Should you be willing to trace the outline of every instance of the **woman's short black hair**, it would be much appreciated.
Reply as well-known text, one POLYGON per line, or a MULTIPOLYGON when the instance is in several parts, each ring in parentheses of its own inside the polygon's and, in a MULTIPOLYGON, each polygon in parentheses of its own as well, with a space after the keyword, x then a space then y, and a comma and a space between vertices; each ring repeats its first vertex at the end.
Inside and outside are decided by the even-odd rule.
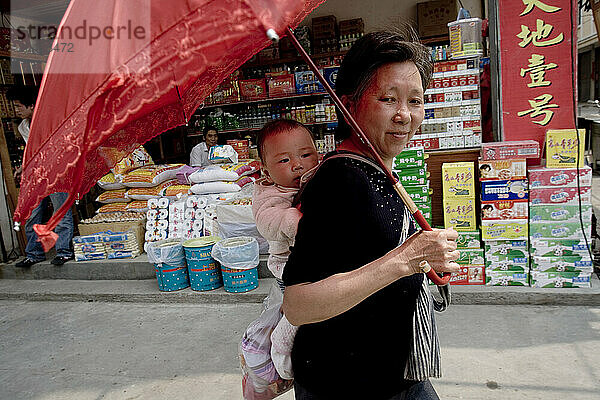
POLYGON ((303 124, 295 120, 287 119, 280 119, 271 121, 264 125, 262 129, 257 133, 257 148, 259 159, 264 162, 264 144, 267 138, 273 136, 286 132, 290 131, 297 128, 302 128, 306 130, 309 134, 314 144, 314 138, 311 131, 303 124))
POLYGON ((218 132, 217 128, 211 125, 208 125, 204 127, 203 132, 203 134, 205 137, 208 132, 209 131, 214 130, 217 134, 218 132))
MULTIPOLYGON (((433 66, 429 50, 419 42, 414 29, 405 28, 405 33, 390 30, 371 32, 357 40, 345 56, 338 71, 336 82, 336 93, 340 98, 344 95, 349 96, 351 100, 356 101, 360 98, 370 83, 378 68, 389 63, 411 61, 415 64, 419 72, 424 91, 428 86, 432 75, 433 66)), ((341 112, 337 109, 338 119, 338 129, 335 136, 341 140, 350 136, 351 128, 345 121, 341 112)))

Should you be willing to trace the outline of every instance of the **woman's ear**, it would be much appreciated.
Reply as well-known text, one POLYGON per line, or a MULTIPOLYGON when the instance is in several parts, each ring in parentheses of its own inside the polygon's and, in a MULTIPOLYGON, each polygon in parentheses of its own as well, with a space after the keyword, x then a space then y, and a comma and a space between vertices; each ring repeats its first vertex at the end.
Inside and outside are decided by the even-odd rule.
POLYGON ((353 105, 352 101, 348 95, 342 95, 341 98, 342 103, 346 108, 349 111, 351 111, 352 103, 353 105))

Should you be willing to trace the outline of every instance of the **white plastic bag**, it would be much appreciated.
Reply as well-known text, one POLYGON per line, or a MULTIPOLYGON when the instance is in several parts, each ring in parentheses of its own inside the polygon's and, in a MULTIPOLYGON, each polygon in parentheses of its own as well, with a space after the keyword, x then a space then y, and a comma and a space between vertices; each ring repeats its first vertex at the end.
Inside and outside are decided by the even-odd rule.
POLYGON ((243 373, 242 383, 243 395, 244 400, 270 400, 288 391, 293 385, 293 380, 284 380, 278 374, 271 359, 271 333, 282 317, 281 308, 283 300, 283 295, 281 291, 276 285, 272 285, 270 292, 263 302, 263 310, 260 316, 248 326, 243 336, 239 349, 240 362, 243 373))

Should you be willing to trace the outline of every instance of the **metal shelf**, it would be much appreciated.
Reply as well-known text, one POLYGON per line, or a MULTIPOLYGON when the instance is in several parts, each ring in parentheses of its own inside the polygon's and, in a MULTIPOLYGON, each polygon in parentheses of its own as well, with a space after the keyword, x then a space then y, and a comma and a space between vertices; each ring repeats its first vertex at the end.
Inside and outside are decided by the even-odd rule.
POLYGON ((220 107, 229 106, 239 105, 253 103, 263 103, 273 101, 278 101, 291 99, 324 96, 328 96, 328 93, 324 92, 314 92, 316 93, 302 94, 293 95, 282 97, 277 97, 255 100, 249 100, 230 103, 222 103, 207 105, 203 107, 197 109, 196 112, 200 111, 204 109, 216 108, 220 107))

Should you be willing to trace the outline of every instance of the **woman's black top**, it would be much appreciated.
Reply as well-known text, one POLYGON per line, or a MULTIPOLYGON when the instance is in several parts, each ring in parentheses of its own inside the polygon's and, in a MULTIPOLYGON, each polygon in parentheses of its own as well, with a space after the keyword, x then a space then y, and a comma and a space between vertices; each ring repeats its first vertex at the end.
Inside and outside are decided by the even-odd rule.
MULTIPOLYGON (((422 273, 399 279, 342 314, 322 322, 302 325, 297 332, 292 353, 292 362, 295 378, 300 385, 315 394, 326 398, 387 399, 414 383, 405 381, 403 375, 412 337, 412 327, 416 301, 423 279, 422 273)), ((301 196, 301 209, 303 216, 299 223, 295 244, 283 273, 285 286, 308 282, 316 282, 336 274, 351 271, 381 257, 399 244, 405 207, 382 171, 365 162, 348 158, 335 158, 324 162, 306 186, 301 196)), ((417 231, 412 218, 407 218, 409 225, 408 236, 417 231)))

